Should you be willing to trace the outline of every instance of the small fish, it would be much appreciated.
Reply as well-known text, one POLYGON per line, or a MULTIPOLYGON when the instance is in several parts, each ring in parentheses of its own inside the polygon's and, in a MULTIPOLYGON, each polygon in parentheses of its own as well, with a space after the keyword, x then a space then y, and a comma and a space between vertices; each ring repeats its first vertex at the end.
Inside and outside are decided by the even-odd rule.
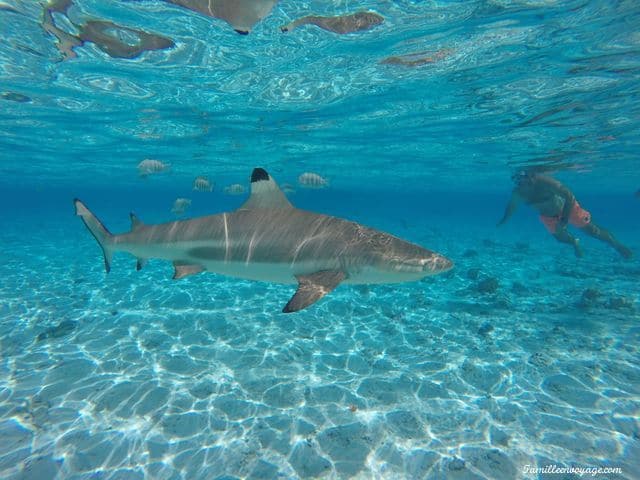
POLYGON ((46 56, 42 53, 34 49, 22 44, 16 43, 13 46, 18 50, 26 53, 40 57, 46 56))
POLYGON ((59 338, 63 336, 67 335, 73 331, 77 325, 77 321, 66 320, 55 326, 47 329, 39 334, 36 338, 37 341, 41 341, 52 338, 59 338))
POLYGON ((288 183, 286 183, 281 186, 281 190, 286 194, 289 195, 295 193, 295 189, 294 186, 288 183))
POLYGON ((452 52, 447 49, 442 49, 435 52, 416 52, 404 55, 387 57, 379 62, 382 64, 391 65, 400 65, 410 67, 416 67, 435 63, 447 57, 452 52))
POLYGON ((145 177, 151 174, 160 173, 166 171, 170 168, 170 165, 158 160, 152 159, 144 159, 137 166, 140 177, 145 177))
POLYGON ((318 189, 328 187, 328 181, 321 176, 315 173, 309 172, 305 172, 298 177, 298 183, 302 186, 306 188, 318 189))
POLYGON ((183 215, 188 208, 189 208, 191 204, 191 200, 186 198, 177 198, 174 202, 171 212, 175 214, 176 215, 183 215))
POLYGON ((314 16, 307 16, 296 20, 284 26, 280 27, 282 32, 288 32, 299 26, 307 24, 313 24, 325 30, 340 34, 346 34, 370 29, 384 22, 384 18, 377 13, 365 11, 361 11, 353 14, 332 17, 314 16))
POLYGON ((31 98, 22 94, 15 92, 3 92, 1 93, 0 94, 0 98, 4 100, 16 102, 21 103, 26 103, 31 102, 31 98))
POLYGON ((203 192, 209 192, 213 191, 214 186, 209 180, 206 176, 199 176, 194 179, 193 185, 193 190, 203 192))
POLYGON ((224 193, 230 195, 241 195, 245 193, 246 189, 243 185, 239 184, 233 184, 224 188, 224 193))

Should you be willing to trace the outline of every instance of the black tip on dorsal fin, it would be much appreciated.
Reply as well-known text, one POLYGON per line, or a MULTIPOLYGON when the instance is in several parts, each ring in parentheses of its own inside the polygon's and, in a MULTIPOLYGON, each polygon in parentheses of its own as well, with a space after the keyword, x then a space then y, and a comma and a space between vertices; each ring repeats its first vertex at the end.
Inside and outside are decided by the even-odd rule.
POLYGON ((240 208, 240 209, 287 208, 292 208, 292 206, 278 186, 272 177, 268 174, 266 170, 258 167, 253 170, 251 176, 251 193, 248 199, 240 208))
POLYGON ((262 168, 257 167, 253 171, 251 177, 251 183, 255 183, 256 182, 269 180, 269 174, 262 168))

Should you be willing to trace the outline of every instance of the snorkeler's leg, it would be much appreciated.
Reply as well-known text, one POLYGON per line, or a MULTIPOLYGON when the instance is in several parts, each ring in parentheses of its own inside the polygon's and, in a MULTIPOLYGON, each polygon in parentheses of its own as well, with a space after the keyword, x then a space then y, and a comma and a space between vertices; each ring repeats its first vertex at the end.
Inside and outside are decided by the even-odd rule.
POLYGON ((591 222, 580 229, 589 235, 602 241, 610 245, 622 256, 627 259, 631 258, 633 254, 631 250, 620 242, 607 230, 591 222))
POLYGON ((579 240, 570 234, 566 227, 558 227, 556 231, 552 234, 559 242, 569 244, 573 246, 576 257, 582 257, 583 253, 581 248, 579 244, 579 240))

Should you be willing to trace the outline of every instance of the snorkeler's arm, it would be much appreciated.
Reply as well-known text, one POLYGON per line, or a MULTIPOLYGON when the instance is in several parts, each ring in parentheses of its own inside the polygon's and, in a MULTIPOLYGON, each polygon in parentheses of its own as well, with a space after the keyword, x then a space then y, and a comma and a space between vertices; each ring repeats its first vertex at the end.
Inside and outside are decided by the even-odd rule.
POLYGON ((510 200, 506 208, 503 216, 501 220, 497 224, 497 226, 500 226, 507 222, 508 220, 513 214, 517 208, 520 201, 520 197, 515 190, 512 193, 510 200))

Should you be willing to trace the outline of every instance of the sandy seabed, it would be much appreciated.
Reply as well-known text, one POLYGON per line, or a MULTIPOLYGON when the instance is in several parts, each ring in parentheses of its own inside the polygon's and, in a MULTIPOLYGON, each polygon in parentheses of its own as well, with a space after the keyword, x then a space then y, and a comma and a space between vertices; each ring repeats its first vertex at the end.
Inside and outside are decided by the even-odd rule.
POLYGON ((172 282, 169 264, 153 260, 140 272, 135 272, 133 259, 117 255, 111 274, 105 276, 98 248, 79 222, 45 233, 35 230, 24 245, 24 232, 5 232, 0 239, 3 281, 0 287, 0 477, 8 479, 91 479, 338 478, 441 479, 580 478, 577 474, 530 473, 526 467, 612 467, 620 470, 588 478, 634 479, 640 471, 640 320, 638 309, 639 260, 624 262, 595 241, 584 240, 588 259, 576 260, 541 233, 539 246, 503 236, 478 241, 486 232, 446 235, 434 230, 410 233, 414 240, 451 256, 458 264, 452 272, 409 285, 342 286, 309 309, 296 314, 280 314, 294 287, 232 279, 208 274, 172 282))

